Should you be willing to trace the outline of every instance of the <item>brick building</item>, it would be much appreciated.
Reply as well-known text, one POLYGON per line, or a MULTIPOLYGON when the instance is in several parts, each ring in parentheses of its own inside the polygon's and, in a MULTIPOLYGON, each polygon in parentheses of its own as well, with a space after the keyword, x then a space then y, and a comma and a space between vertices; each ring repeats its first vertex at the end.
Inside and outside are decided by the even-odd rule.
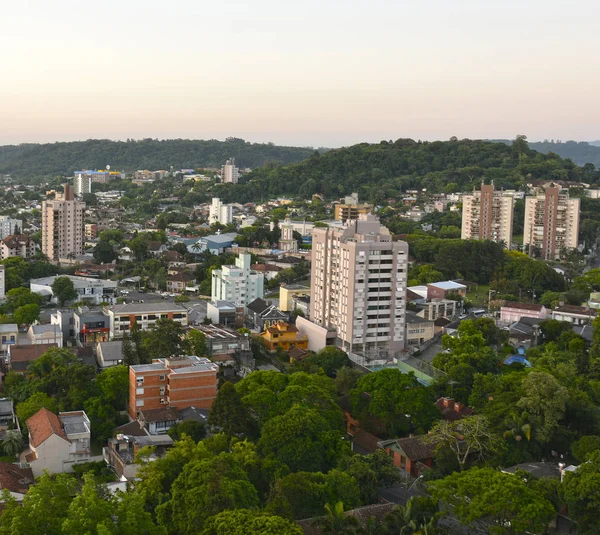
POLYGON ((181 409, 189 407, 210 408, 217 392, 217 378, 218 366, 206 358, 194 356, 179 356, 162 359, 154 359, 151 364, 135 365, 129 367, 129 415, 135 419, 141 410, 169 407, 175 407, 181 409))

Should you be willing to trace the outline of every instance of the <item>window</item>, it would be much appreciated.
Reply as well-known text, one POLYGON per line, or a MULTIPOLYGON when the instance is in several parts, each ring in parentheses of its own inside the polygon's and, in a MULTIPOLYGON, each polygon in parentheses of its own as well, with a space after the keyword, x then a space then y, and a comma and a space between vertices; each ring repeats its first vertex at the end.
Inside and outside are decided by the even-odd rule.
POLYGON ((143 395, 144 393, 144 388, 138 388, 140 387, 136 388, 136 395, 143 395))
POLYGON ((160 381, 164 381, 165 379, 165 375, 160 375, 159 378, 160 381))
POLYGON ((136 407, 139 407, 144 406, 144 400, 136 400, 136 407))
POLYGON ((140 386, 138 385, 143 385, 144 383, 144 378, 142 377, 138 378, 136 378, 137 385, 140 386))

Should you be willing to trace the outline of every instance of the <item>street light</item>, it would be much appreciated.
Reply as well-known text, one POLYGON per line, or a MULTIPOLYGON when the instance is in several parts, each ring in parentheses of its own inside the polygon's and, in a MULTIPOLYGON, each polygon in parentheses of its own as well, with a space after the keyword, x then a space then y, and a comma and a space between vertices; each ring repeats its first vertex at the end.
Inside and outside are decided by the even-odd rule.
POLYGON ((405 492, 405 500, 404 498, 405 503, 406 503, 408 496, 409 491, 413 488, 412 487, 424 477, 423 475, 419 475, 412 484, 408 487, 407 488, 405 492))

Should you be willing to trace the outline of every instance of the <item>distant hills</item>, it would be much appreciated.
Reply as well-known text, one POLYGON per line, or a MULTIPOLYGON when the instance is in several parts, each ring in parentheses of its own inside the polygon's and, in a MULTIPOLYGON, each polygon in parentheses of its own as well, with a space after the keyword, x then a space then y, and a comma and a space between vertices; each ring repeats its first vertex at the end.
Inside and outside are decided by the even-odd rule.
MULTIPOLYGON (((563 158, 569 158, 575 163, 582 166, 588 163, 592 163, 595 167, 600 168, 600 140, 587 142, 568 141, 564 142, 560 141, 551 141, 545 140, 541 142, 529 142, 529 147, 534 150, 546 154, 550 152, 557 154, 563 158)), ((491 140, 509 144, 513 142, 510 140, 500 139, 498 140, 491 140)))
POLYGON ((131 171, 139 169, 169 169, 172 165, 175 169, 205 167, 220 167, 229 158, 235 158, 237 166, 255 168, 265 166, 283 165, 298 162, 305 159, 316 151, 312 148, 278 146, 270 143, 250 143, 238 138, 229 138, 225 141, 211 140, 188 140, 184 139, 158 140, 149 139, 120 141, 102 140, 91 140, 76 142, 62 142, 43 144, 28 144, 0 146, 0 174, 10 174, 16 177, 28 177, 62 175, 69 175, 80 169, 103 169, 109 163, 114 171, 121 170, 131 171))

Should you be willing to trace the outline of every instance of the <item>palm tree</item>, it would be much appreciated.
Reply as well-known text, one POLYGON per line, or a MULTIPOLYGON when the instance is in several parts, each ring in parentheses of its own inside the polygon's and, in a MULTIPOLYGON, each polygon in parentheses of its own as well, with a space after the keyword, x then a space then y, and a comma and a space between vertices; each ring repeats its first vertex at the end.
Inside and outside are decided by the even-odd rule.
POLYGON ((389 533, 386 528, 383 524, 379 524, 376 517, 372 516, 367 519, 366 523, 355 531, 356 535, 386 535, 389 533))
POLYGON ((419 504, 412 497, 404 507, 400 505, 396 507, 386 516, 382 525, 383 533, 393 535, 432 535, 436 533, 438 521, 436 517, 424 518, 424 511, 419 512, 419 504))
POLYGON ((325 506, 326 516, 316 519, 314 523, 315 526, 321 528, 323 534, 334 535, 348 535, 356 533, 356 529, 359 525, 358 520, 352 516, 346 516, 344 512, 343 502, 339 501, 333 506, 326 504, 325 506))
POLYGON ((8 430, 5 435, 5 437, 2 442, 2 447, 5 454, 11 456, 15 456, 22 451, 23 447, 23 439, 21 433, 17 430, 8 430))
POLYGON ((510 428, 505 431, 503 435, 505 439, 511 438, 520 443, 524 436, 529 442, 531 438, 531 425, 529 422, 529 414, 526 412, 519 414, 513 411, 505 423, 510 428))

